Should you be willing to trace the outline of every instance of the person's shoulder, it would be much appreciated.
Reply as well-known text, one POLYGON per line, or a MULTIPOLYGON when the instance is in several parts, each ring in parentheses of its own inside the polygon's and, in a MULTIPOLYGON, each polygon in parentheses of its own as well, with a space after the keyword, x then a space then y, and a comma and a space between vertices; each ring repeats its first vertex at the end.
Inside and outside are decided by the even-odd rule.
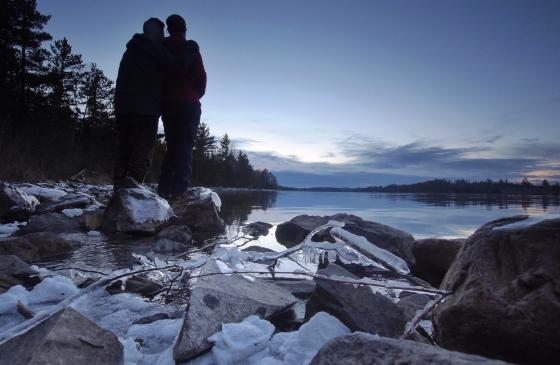
POLYGON ((196 52, 199 52, 200 50, 199 46, 197 42, 193 40, 187 40, 186 42, 186 46, 190 49, 196 52))

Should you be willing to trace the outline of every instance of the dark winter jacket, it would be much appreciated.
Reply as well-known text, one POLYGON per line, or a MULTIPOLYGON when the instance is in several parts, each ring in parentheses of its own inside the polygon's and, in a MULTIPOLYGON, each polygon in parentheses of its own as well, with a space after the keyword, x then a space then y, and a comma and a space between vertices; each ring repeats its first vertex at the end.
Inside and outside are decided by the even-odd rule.
POLYGON ((198 45, 195 41, 185 39, 181 36, 173 35, 164 40, 165 47, 175 55, 179 57, 184 51, 182 50, 186 47, 195 55, 188 73, 179 77, 168 77, 165 82, 163 98, 163 102, 178 102, 185 101, 200 104, 200 98, 205 94, 207 77, 198 45))
POLYGON ((194 57, 194 53, 186 47, 178 51, 178 56, 173 55, 159 42, 153 40, 142 34, 135 34, 131 40, 127 43, 125 52, 120 63, 115 90, 115 113, 121 114, 161 115, 161 101, 165 77, 176 77, 187 73, 194 57))

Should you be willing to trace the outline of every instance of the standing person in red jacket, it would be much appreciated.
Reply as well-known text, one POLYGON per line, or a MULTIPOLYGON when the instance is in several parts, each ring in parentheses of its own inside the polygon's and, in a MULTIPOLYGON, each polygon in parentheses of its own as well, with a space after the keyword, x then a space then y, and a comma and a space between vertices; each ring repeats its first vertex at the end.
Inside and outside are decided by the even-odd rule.
POLYGON ((207 78, 199 48, 195 41, 186 39, 186 33, 187 29, 185 20, 181 16, 174 14, 167 18, 166 22, 169 36, 164 40, 164 44, 170 52, 177 56, 183 54, 185 45, 194 51, 194 58, 189 71, 186 75, 169 77, 164 85, 162 104, 162 118, 164 126, 167 149, 163 161, 161 174, 158 186, 158 194, 166 199, 171 200, 180 196, 185 192, 191 183, 192 167, 192 151, 197 129, 200 121, 201 111, 200 99, 205 93, 207 78))

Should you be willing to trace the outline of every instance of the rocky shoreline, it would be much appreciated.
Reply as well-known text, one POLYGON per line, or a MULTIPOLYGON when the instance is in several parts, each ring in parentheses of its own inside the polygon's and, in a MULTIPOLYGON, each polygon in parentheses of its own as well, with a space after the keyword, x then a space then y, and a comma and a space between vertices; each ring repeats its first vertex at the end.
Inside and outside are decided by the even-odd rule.
POLYGON ((520 364, 549 363, 560 350, 560 218, 537 221, 523 215, 488 222, 466 239, 416 239, 406 232, 349 214, 326 216, 298 216, 275 227, 275 238, 287 250, 276 252, 247 244, 267 234, 272 226, 263 221, 244 225, 240 237, 226 238, 220 212, 220 197, 210 189, 192 188, 186 197, 170 204, 146 187, 134 186, 118 191, 111 200, 112 187, 68 182, 55 184, 0 184, 0 294, 0 363, 15 364, 48 363, 91 363, 118 364, 129 363, 254 364, 498 364, 506 362, 520 364), (103 267, 67 267, 52 271, 33 264, 43 259, 80 251, 88 241, 100 237, 130 246, 129 264, 110 273, 103 267))

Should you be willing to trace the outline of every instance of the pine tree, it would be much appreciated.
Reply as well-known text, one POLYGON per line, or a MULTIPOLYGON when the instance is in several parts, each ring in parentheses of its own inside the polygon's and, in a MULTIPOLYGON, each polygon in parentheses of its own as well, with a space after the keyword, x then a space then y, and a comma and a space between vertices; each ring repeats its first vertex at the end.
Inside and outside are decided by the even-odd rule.
POLYGON ((229 157, 231 153, 231 141, 227 133, 220 139, 219 144, 219 148, 218 155, 221 160, 224 161, 229 158, 229 157))
POLYGON ((48 76, 51 87, 51 91, 49 96, 51 104, 55 111, 62 112, 70 111, 76 114, 79 114, 78 105, 78 94, 79 88, 83 74, 84 65, 82 61, 81 55, 72 53, 72 48, 67 39, 63 38, 62 40, 58 40, 50 47, 51 51, 48 57, 47 61, 48 76))
POLYGON ((100 70, 94 62, 89 71, 86 71, 83 75, 82 83, 79 91, 79 95, 84 107, 83 114, 84 119, 88 124, 97 125, 107 121, 112 113, 114 92, 113 81, 107 78, 101 69, 100 70))

